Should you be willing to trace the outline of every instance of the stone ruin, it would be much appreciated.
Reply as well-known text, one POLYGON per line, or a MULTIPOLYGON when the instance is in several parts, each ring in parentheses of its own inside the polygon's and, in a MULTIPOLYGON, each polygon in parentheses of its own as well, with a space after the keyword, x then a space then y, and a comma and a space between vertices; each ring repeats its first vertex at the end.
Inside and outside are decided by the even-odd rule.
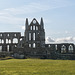
POLYGON ((48 44, 45 44, 45 31, 44 27, 43 18, 41 18, 40 24, 35 18, 31 21, 30 25, 29 23, 27 18, 26 17, 25 28, 24 37, 23 35, 22 37, 20 32, 1 32, 0 35, 0 55, 2 55, 4 53, 8 55, 12 56, 16 58, 40 58, 47 59, 45 58, 50 59, 75 59, 75 45, 72 43, 58 43, 50 44, 52 43, 48 44))

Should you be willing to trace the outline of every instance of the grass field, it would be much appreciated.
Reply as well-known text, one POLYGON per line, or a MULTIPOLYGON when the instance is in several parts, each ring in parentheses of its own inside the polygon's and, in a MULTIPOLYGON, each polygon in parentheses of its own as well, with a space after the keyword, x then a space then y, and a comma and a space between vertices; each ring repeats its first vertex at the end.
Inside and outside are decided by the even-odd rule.
POLYGON ((0 75, 75 75, 75 60, 56 60, 44 59, 46 60, 40 59, 11 59, 9 60, 0 60, 0 75))

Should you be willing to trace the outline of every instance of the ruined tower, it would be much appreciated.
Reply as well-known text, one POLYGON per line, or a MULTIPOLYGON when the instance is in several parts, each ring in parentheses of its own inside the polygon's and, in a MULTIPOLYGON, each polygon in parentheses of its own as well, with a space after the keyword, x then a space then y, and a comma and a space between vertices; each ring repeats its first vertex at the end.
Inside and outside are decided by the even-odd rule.
POLYGON ((45 36, 44 25, 42 17, 39 25, 38 21, 34 18, 29 25, 28 20, 29 19, 26 19, 25 28, 25 41, 27 45, 27 47, 32 48, 44 47, 45 45, 45 36))

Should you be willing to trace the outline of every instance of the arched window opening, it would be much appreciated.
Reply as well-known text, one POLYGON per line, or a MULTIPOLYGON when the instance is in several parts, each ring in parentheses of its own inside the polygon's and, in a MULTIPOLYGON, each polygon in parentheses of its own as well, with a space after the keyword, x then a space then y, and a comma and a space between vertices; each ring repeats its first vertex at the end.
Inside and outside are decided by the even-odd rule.
POLYGON ((57 50, 57 45, 55 45, 55 49, 57 50))
POLYGON ((10 45, 11 41, 9 38, 9 43, 10 45))
POLYGON ((35 40, 35 33, 33 33, 33 40, 35 40))
POLYGON ((61 49, 61 53, 66 53, 66 46, 64 45, 62 45, 61 49))
POLYGON ((2 52, 2 46, 0 46, 0 52, 2 52))
POLYGON ((1 34, 0 34, 1 37, 3 35, 1 34))
POLYGON ((4 40, 2 38, 2 44, 4 44, 4 40))
POLYGON ((31 40, 31 33, 29 33, 29 40, 31 40))
POLYGON ((47 46, 50 48, 50 45, 47 46))
POLYGON ((16 38, 14 38, 13 41, 13 43, 18 43, 18 39, 16 38))
POLYGON ((30 49, 31 48, 31 44, 29 44, 30 49))
POLYGON ((17 45, 14 46, 17 47, 17 45))
POLYGON ((33 30, 35 30, 35 26, 33 26, 33 30))
POLYGON ((36 44, 34 42, 33 44, 33 48, 36 48, 36 44))
POLYGON ((20 41, 22 41, 22 38, 20 38, 20 41))
POLYGON ((72 45, 70 45, 69 48, 69 53, 73 53, 73 51, 74 49, 72 45))
POLYGON ((7 50, 9 53, 9 45, 7 45, 7 50))
POLYGON ((9 43, 8 39, 6 39, 6 44, 9 43))
POLYGON ((36 26, 36 30, 38 30, 38 26, 36 26))
POLYGON ((32 30, 32 26, 31 25, 30 30, 32 30))
POLYGON ((9 34, 6 35, 9 37, 9 34))
POLYGON ((13 35, 16 37, 16 34, 13 35))

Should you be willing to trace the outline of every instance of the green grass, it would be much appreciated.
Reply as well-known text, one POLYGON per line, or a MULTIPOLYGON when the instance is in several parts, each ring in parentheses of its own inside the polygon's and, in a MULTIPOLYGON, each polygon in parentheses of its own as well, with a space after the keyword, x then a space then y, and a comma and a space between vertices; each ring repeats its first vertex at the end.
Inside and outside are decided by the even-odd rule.
POLYGON ((11 59, 9 60, 0 60, 0 75, 75 75, 75 60, 56 60, 44 59, 46 60, 40 59, 11 59))

